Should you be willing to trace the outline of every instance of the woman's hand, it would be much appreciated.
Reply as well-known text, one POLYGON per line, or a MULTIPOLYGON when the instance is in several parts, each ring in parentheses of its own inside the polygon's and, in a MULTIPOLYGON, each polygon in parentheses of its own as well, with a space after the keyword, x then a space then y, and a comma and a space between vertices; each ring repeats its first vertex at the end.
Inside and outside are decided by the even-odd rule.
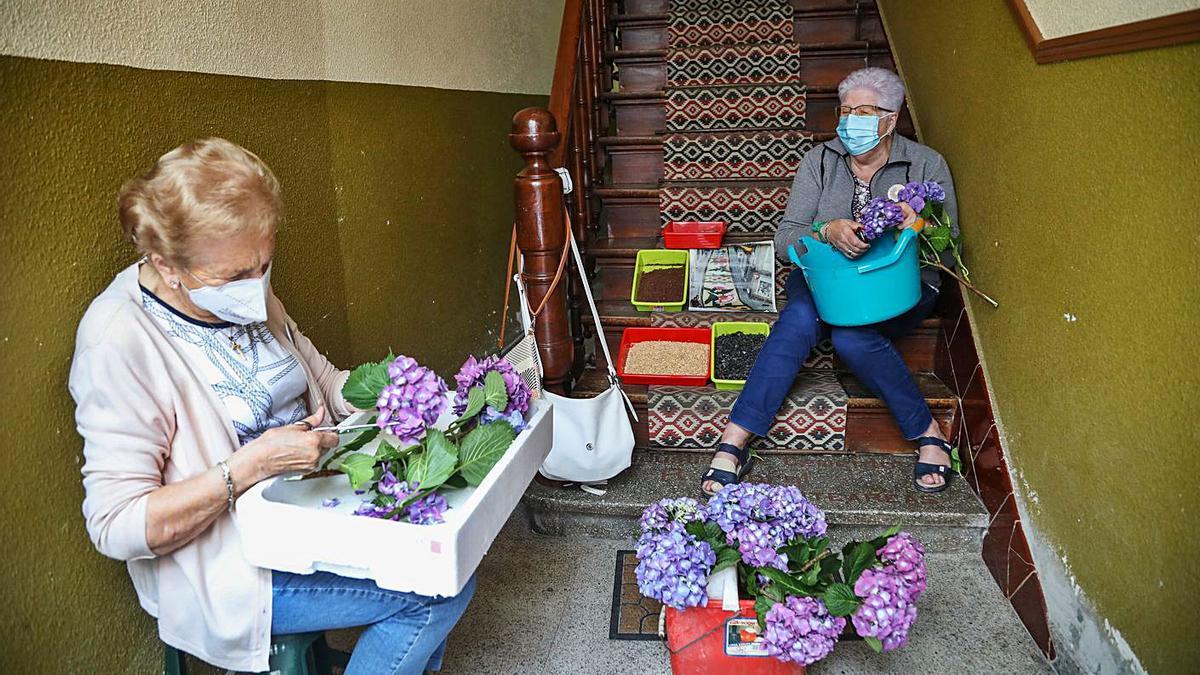
POLYGON ((856 258, 864 253, 869 249, 869 245, 858 237, 858 230, 862 227, 857 223, 848 219, 835 219, 826 224, 824 231, 824 235, 829 244, 833 246, 849 258, 856 258))
POLYGON ((234 453, 227 462, 233 475, 235 484, 240 492, 265 479, 283 473, 296 471, 307 472, 314 470, 324 451, 337 445, 339 439, 336 433, 310 431, 324 421, 325 415, 323 406, 312 415, 298 423, 275 428, 269 430, 234 453))
POLYGON ((900 201, 899 204, 903 214, 904 214, 904 219, 898 227, 901 230, 911 227, 920 217, 907 202, 900 201))

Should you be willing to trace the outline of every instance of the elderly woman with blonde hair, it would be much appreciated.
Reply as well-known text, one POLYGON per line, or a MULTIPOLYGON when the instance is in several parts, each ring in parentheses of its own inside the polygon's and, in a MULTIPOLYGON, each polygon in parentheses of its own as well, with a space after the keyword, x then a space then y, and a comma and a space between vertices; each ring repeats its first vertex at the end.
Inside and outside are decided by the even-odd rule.
MULTIPOLYGON (((892 342, 914 330, 936 305, 941 279, 936 269, 922 271, 922 295, 916 306, 900 316, 871 326, 849 327, 828 326, 821 321, 801 271, 793 270, 786 283, 787 302, 758 356, 742 392, 732 410, 710 467, 701 475, 702 489, 709 494, 744 477, 750 465, 748 443, 753 436, 765 436, 809 352, 822 338, 829 337, 841 360, 888 406, 904 437, 914 442, 918 453, 912 483, 915 490, 931 493, 945 491, 951 478, 951 447, 931 413, 912 376, 892 342)), ((945 207, 953 222, 957 222, 956 192, 944 157, 932 149, 895 133, 906 90, 896 73, 880 68, 865 68, 850 73, 839 85, 837 137, 813 147, 801 161, 775 241, 779 256, 786 262, 789 245, 803 252, 803 241, 817 238, 853 259, 869 250, 865 239, 859 236, 862 214, 871 199, 884 196, 891 186, 916 181, 937 181, 946 193, 945 207)), ((905 204, 907 228, 915 222, 918 216, 905 204)), ((951 253, 942 262, 954 266, 951 253)))
POLYGON ((162 156, 146 174, 127 183, 119 194, 121 228, 143 257, 120 273, 89 307, 80 324, 70 378, 78 429, 84 441, 84 514, 88 531, 100 553, 126 562, 141 606, 157 619, 162 641, 218 666, 243 671, 267 671, 272 635, 366 625, 346 671, 352 674, 413 673, 439 669, 447 635, 462 614, 474 590, 473 578, 457 597, 434 598, 382 590, 372 582, 322 573, 299 575, 254 568, 244 559, 232 514, 237 496, 259 481, 284 473, 313 470, 324 450, 337 444, 337 435, 313 429, 352 412, 339 391, 348 373, 334 367, 299 330, 272 291, 270 282, 281 191, 272 171, 254 154, 226 140, 214 138, 184 144, 162 156))

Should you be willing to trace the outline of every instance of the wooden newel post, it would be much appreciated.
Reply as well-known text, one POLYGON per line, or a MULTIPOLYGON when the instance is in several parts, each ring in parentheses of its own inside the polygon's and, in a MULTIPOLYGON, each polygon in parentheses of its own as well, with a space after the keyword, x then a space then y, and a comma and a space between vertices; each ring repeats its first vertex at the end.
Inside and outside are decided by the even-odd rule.
MULTIPOLYGON (((522 253, 525 280, 531 305, 536 308, 545 296, 554 277, 566 239, 561 179, 550 164, 549 156, 561 139, 554 117, 548 110, 532 107, 519 111, 513 119, 510 143, 524 158, 525 168, 517 174, 514 182, 517 241, 522 253)), ((569 328, 566 295, 569 279, 565 278, 556 288, 544 310, 535 320, 535 333, 544 369, 544 385, 549 391, 564 394, 575 354, 569 328)))

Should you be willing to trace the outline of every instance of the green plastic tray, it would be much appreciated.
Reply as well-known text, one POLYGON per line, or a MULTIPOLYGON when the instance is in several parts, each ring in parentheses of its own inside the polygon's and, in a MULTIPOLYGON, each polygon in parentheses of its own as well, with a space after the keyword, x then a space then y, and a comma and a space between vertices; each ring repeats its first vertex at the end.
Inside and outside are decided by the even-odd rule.
POLYGON ((643 249, 638 251, 630 297, 633 304, 639 311, 648 312, 654 311, 667 312, 675 312, 682 311, 686 303, 689 284, 690 258, 688 250, 643 249), (667 266, 677 266, 682 265, 684 272, 683 295, 678 302, 660 303, 636 301, 640 278, 644 270, 667 266))
POLYGON ((718 336, 741 332, 740 333, 770 335, 770 325, 766 323, 750 322, 713 322, 712 327, 712 342, 710 346, 710 370, 712 382, 718 390, 740 390, 744 387, 746 380, 725 380, 716 378, 715 366, 716 340, 718 336))

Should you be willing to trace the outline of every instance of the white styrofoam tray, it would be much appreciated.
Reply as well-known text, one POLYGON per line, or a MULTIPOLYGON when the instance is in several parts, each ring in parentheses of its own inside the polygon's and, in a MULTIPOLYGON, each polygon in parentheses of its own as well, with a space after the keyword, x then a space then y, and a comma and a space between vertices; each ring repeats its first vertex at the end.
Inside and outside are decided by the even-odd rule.
MULTIPOLYGON (((238 499, 235 514, 245 556, 255 566, 305 575, 319 570, 355 578, 372 578, 381 588, 432 596, 454 596, 463 588, 515 507, 552 446, 553 407, 542 398, 534 401, 529 423, 477 488, 450 489, 443 493, 450 506, 441 525, 418 525, 352 515, 367 495, 356 495, 344 474, 299 481, 277 477, 254 486, 238 499), (325 507, 321 504, 332 497, 341 500, 337 507, 325 507)), ((363 451, 374 452, 379 440, 367 444, 363 451)))

